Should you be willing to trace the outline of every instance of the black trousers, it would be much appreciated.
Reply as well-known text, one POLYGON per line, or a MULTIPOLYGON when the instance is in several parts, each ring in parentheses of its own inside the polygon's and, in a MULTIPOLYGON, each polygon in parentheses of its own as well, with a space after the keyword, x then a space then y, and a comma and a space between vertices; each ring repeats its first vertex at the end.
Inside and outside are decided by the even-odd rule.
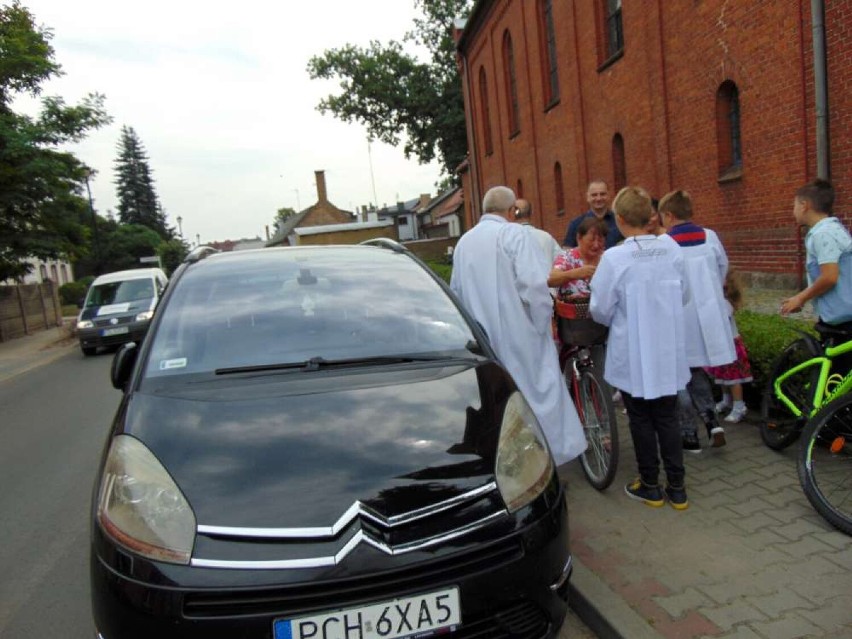
POLYGON ((685 471, 683 461, 682 439, 678 415, 678 401, 676 395, 666 396, 650 400, 633 396, 622 390, 621 393, 628 417, 640 477, 646 485, 658 485, 659 465, 659 456, 662 460, 669 485, 680 487, 684 485, 685 471))

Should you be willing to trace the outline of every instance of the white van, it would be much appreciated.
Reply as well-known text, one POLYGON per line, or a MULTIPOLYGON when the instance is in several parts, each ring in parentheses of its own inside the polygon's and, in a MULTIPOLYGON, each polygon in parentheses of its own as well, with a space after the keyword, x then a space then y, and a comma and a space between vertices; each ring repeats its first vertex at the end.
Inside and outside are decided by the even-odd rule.
POLYGON ((77 331, 82 352, 87 356, 95 354, 98 347, 120 345, 129 341, 139 342, 143 339, 156 306, 169 280, 160 268, 146 268, 115 272, 97 277, 90 286, 77 321, 77 331))

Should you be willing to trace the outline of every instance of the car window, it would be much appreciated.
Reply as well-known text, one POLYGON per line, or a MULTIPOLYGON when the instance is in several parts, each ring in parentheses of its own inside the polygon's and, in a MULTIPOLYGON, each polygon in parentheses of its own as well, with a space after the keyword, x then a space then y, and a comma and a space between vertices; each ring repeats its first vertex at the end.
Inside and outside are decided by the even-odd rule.
POLYGON ((152 279, 136 279, 96 285, 91 289, 86 301, 86 307, 100 306, 130 302, 154 298, 154 287, 152 279))
POLYGON ((167 306, 161 309, 162 317, 153 339, 145 375, 154 376, 213 371, 224 368, 302 362, 319 357, 329 360, 409 354, 426 354, 462 350, 473 337, 471 330, 448 295, 421 266, 406 255, 354 246, 350 249, 277 251, 269 249, 239 260, 210 260, 187 270, 177 283, 167 306))

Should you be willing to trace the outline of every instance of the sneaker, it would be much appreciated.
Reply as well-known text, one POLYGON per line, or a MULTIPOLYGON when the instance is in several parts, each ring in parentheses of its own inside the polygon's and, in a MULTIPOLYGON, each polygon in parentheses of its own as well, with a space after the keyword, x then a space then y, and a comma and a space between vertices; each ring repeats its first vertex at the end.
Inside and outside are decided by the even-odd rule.
POLYGON ((721 413, 731 408, 731 404, 724 399, 715 404, 715 410, 717 413, 721 413))
POLYGON ((731 411, 724 419, 725 422, 732 423, 738 423, 747 415, 747 409, 744 405, 740 407, 734 407, 731 411))
POLYGON ((684 486, 678 487, 667 485, 664 490, 670 505, 676 510, 684 510, 688 508, 688 501, 686 492, 684 486))
POLYGON ((658 485, 650 486, 642 482, 641 478, 636 478, 634 481, 625 485, 625 493, 631 498, 642 502, 651 507, 660 507, 664 505, 665 499, 663 493, 658 485))
POLYGON ((701 452, 701 445, 696 432, 685 432, 682 436, 682 445, 684 452, 687 452, 697 454, 701 452))
POLYGON ((717 448, 722 447, 726 445, 726 441, 725 437, 724 430, 721 426, 716 426, 711 430, 710 435, 710 446, 713 448, 717 448))
POLYGON ((615 404, 622 401, 622 396, 620 391, 616 390, 613 394, 612 396, 612 400, 615 404))

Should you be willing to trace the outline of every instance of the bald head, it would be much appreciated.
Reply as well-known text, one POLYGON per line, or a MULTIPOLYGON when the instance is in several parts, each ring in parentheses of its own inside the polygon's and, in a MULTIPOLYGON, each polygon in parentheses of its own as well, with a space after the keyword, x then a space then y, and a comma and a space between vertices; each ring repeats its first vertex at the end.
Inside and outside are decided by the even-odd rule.
POLYGON ((531 218, 532 214, 532 208, 531 204, 528 200, 524 199, 518 199, 515 203, 516 208, 515 217, 518 220, 527 220, 531 218))
POLYGON ((512 189, 504 186, 496 186, 488 190, 483 199, 483 209, 484 213, 491 213, 500 215, 507 217, 514 207, 516 198, 512 189))

